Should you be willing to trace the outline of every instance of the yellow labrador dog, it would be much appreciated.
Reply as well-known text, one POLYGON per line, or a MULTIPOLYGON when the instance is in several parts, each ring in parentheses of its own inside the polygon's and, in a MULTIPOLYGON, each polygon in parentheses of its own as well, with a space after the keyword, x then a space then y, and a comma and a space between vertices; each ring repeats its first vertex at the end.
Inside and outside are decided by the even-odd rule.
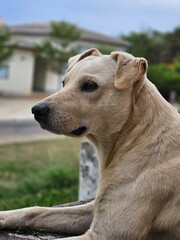
POLYGON ((64 82, 65 87, 60 91, 43 100, 32 108, 35 118, 43 128, 54 133, 75 137, 85 136, 92 141, 98 150, 100 162, 100 179, 96 199, 89 203, 80 206, 60 208, 33 207, 17 210, 0 212, 0 228, 7 228, 29 226, 35 228, 71 234, 76 236, 65 240, 180 240, 180 117, 176 110, 163 98, 155 87, 146 77, 147 67, 147 61, 143 58, 138 58, 123 52, 114 52, 109 55, 103 55, 96 49, 91 49, 69 60, 69 67, 66 72, 64 82))

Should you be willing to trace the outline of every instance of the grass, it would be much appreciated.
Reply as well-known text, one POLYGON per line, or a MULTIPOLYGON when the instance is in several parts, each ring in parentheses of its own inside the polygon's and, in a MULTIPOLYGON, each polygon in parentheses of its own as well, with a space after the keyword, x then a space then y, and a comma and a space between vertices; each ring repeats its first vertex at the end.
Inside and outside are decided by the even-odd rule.
POLYGON ((63 203, 77 200, 78 192, 79 157, 80 141, 79 139, 64 138, 63 139, 47 141, 24 143, 20 144, 2 145, 0 147, 0 210, 14 209, 24 207, 32 206, 36 205, 49 206, 57 205, 63 203))

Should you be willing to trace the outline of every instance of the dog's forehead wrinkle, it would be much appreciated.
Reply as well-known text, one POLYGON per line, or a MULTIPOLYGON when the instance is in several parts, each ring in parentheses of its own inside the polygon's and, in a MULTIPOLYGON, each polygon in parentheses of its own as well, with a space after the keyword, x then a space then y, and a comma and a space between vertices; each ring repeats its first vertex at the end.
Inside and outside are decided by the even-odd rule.
POLYGON ((82 59, 83 60, 78 61, 74 64, 70 66, 67 68, 66 73, 69 73, 75 66, 81 62, 93 59, 94 57, 97 58, 97 56, 89 56, 82 59))
POLYGON ((98 78, 98 77, 102 79, 104 76, 104 79, 112 78, 114 73, 114 70, 116 65, 112 58, 110 56, 106 55, 99 57, 88 57, 77 63, 74 66, 70 71, 65 74, 65 84, 67 84, 69 82, 75 81, 83 78, 83 76, 91 76, 91 75, 98 78))

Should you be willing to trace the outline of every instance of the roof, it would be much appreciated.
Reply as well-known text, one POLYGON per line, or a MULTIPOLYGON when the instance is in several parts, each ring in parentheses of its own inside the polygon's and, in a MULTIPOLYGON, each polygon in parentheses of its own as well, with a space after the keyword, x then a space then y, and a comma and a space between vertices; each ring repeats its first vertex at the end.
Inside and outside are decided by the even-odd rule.
MULTIPOLYGON (((11 42, 14 43, 14 42, 18 43, 18 46, 30 48, 33 48, 35 44, 40 43, 48 36, 50 35, 51 29, 51 25, 52 21, 47 22, 26 24, 13 25, 9 26, 9 29, 13 34, 11 42)), ((129 43, 120 39, 100 33, 90 30, 84 28, 78 27, 78 28, 81 33, 80 40, 85 42, 89 42, 102 44, 106 44, 122 48, 122 47, 126 47, 129 46, 129 43)))

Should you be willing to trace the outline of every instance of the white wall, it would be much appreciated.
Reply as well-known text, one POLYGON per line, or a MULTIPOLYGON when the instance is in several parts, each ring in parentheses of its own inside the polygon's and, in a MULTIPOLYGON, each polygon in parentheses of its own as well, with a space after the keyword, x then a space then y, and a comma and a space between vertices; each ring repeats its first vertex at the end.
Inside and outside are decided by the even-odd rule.
POLYGON ((33 52, 26 50, 21 50, 17 49, 16 51, 15 49, 13 56, 4 64, 9 66, 9 72, 8 77, 9 78, 5 79, 0 78, 0 93, 6 94, 19 95, 27 95, 31 94, 32 90, 33 79, 34 71, 34 57, 33 52))
POLYGON ((60 76, 55 72, 53 72, 50 68, 48 69, 47 70, 46 75, 44 88, 45 92, 53 93, 57 91, 58 90, 59 90, 61 84, 60 83, 60 76))

